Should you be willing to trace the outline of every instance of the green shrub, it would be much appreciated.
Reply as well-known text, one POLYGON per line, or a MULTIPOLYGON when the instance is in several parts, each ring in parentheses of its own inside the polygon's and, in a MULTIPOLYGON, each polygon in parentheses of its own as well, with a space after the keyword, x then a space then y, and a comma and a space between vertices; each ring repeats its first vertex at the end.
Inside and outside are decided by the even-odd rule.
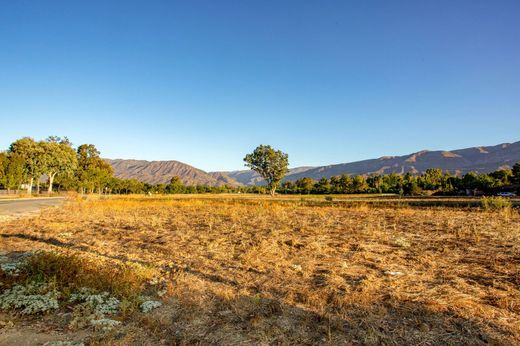
POLYGON ((501 197, 483 197, 481 200, 481 205, 484 210, 500 210, 511 209, 512 205, 511 201, 509 199, 501 197))

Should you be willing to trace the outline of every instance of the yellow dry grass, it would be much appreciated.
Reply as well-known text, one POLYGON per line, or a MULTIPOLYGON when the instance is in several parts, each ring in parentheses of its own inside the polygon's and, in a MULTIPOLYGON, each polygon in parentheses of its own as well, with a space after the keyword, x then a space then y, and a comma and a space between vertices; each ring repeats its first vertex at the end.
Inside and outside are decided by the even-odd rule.
POLYGON ((39 217, 0 223, 0 250, 21 251, 36 249, 51 249, 76 253, 108 261, 138 264, 156 269, 172 285, 164 306, 150 314, 131 313, 119 334, 91 340, 101 344, 141 344, 145 339, 154 344, 216 344, 229 345, 252 344, 395 344, 498 344, 509 345, 520 344, 520 216, 517 211, 490 212, 440 208, 423 209, 359 206, 354 207, 327 205, 316 207, 295 203, 283 203, 263 198, 122 198, 75 200, 61 208, 45 212, 39 217))

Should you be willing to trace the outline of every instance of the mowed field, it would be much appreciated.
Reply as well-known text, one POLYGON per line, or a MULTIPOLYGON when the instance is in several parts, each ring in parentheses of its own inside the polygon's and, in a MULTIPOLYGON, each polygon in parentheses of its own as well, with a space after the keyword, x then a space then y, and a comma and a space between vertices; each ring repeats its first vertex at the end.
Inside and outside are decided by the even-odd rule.
MULTIPOLYGON (((313 203, 311 199, 213 195, 209 196, 80 198, 71 199, 62 207, 46 210, 40 216, 0 222, 0 249, 6 256, 39 249, 52 251, 66 260, 39 259, 39 277, 54 282, 63 292, 59 308, 43 315, 28 317, 5 310, 0 318, 13 324, 0 330, 0 340, 13 340, 23 330, 41 341, 84 340, 91 344, 128 345, 250 345, 300 345, 304 344, 337 345, 405 345, 469 344, 520 345, 520 215, 518 210, 485 211, 475 208, 412 207, 365 203, 313 203), (107 290, 123 302, 120 312, 110 317, 122 323, 110 331, 70 323, 71 316, 79 312, 62 298, 81 286, 107 290), (163 293, 159 299, 163 305, 146 314, 134 307, 139 294, 154 294, 154 286, 163 293), (75 284, 61 282, 68 278, 75 284), (67 267, 67 258, 74 262, 67 267)), ((11 287, 22 279, 10 279, 4 274, 5 285, 11 287)))

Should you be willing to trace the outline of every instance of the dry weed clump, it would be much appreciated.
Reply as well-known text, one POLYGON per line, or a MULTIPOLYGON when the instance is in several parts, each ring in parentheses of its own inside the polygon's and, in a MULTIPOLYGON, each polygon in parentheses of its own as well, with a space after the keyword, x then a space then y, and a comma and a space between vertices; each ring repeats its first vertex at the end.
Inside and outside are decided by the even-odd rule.
POLYGON ((84 286, 108 292, 123 301, 122 297, 142 297, 133 300, 117 335, 91 335, 91 343, 122 345, 139 344, 146 340, 159 344, 430 344, 520 344, 520 217, 517 211, 503 212, 440 208, 380 207, 359 204, 354 206, 328 204, 319 206, 266 199, 203 196, 199 197, 159 198, 139 197, 75 200, 63 208, 29 219, 0 223, 1 250, 12 252, 42 249, 67 252, 71 257, 65 261, 52 257, 32 264, 27 276, 36 277, 42 273, 52 273, 60 292, 74 291, 84 286), (157 291, 165 294, 161 306, 157 303, 157 291), (133 312, 153 307, 147 314, 133 312))
POLYGON ((121 325, 122 321, 144 305, 147 309, 140 309, 146 313, 161 305, 159 301, 149 301, 145 293, 158 297, 161 292, 154 281, 159 271, 136 264, 115 263, 83 254, 77 254, 69 250, 41 251, 34 252, 10 253, 6 256, 4 251, 3 260, 17 270, 5 270, 4 266, 0 270, 0 310, 22 315, 45 315, 54 312, 56 317, 70 315, 64 321, 68 330, 91 328, 100 335, 107 335, 121 325))

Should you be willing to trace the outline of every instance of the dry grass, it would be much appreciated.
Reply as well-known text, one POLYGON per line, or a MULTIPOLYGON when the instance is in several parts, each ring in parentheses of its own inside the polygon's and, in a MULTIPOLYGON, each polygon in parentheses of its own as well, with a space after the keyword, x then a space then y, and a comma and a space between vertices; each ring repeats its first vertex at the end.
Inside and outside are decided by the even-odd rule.
POLYGON ((97 259, 100 263, 135 264, 158 271, 172 287, 163 307, 150 314, 132 313, 125 317, 125 326, 115 335, 90 338, 93 344, 141 344, 145 340, 151 340, 152 344, 388 344, 496 344, 511 345, 520 344, 520 215, 515 211, 491 212, 437 208, 427 209, 324 205, 319 208, 297 203, 288 204, 261 198, 202 198, 126 198, 78 200, 34 218, 0 222, 0 250, 21 251, 36 249, 52 249, 97 259))

